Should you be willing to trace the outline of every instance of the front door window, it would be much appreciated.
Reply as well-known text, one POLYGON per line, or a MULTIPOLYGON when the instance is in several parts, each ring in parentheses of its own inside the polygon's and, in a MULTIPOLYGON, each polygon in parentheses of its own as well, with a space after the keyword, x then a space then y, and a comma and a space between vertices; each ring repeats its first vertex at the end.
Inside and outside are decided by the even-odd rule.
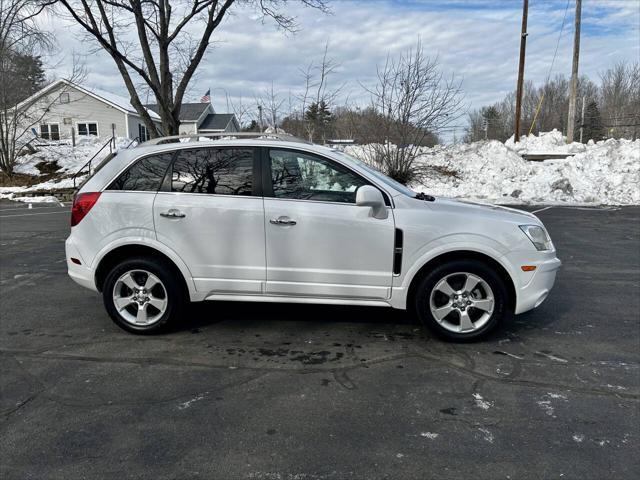
POLYGON ((270 150, 271 177, 273 188, 273 197, 281 198, 347 203, 355 203, 357 188, 368 183, 345 167, 319 157, 293 151, 283 150, 270 150))

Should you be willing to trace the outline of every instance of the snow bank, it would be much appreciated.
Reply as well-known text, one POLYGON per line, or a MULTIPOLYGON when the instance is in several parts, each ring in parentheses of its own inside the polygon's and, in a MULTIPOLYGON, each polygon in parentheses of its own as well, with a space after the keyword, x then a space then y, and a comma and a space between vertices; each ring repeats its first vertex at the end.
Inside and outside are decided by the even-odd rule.
MULTIPOLYGON (((416 190, 440 196, 477 200, 494 203, 533 203, 537 204, 570 203, 619 205, 640 204, 640 140, 635 141, 610 139, 596 143, 566 145, 560 132, 555 131, 525 138, 514 146, 512 138, 504 143, 497 141, 486 141, 421 149, 418 165, 425 167, 427 173, 425 179, 419 184, 411 186, 416 190), (562 160, 549 160, 542 162, 524 161, 520 154, 525 153, 575 153, 575 156, 562 160), (456 172, 457 175, 442 173, 447 171, 456 172)), ((346 152, 366 161, 368 146, 354 146, 345 148, 346 152)))
MULTIPOLYGON (((65 177, 35 184, 31 186, 0 187, 0 198, 10 199, 32 203, 47 201, 38 198, 55 198, 53 197, 31 197, 19 198, 22 194, 34 191, 74 188, 73 180, 69 177, 85 165, 100 149, 106 143, 107 139, 92 137, 79 137, 75 148, 69 143, 65 141, 55 142, 50 142, 46 145, 35 145, 39 152, 19 157, 14 172, 19 173, 39 176, 42 172, 35 166, 44 163, 48 163, 50 167, 54 165, 58 167, 55 172, 58 177, 65 177)), ((125 138, 116 138, 116 149, 125 148, 132 142, 125 138)), ((108 146, 94 159, 93 168, 109 153, 108 146)), ((82 182, 83 175, 77 179, 82 182)))
POLYGON ((553 153, 581 153, 586 151, 587 145, 578 142, 574 142, 570 144, 566 144, 566 137, 556 129, 549 132, 542 132, 538 135, 521 136, 519 143, 514 143, 514 135, 505 142, 505 146, 510 149, 515 151, 520 154, 528 153, 531 154, 540 153, 544 154, 553 153))
MULTIPOLYGON (((0 198, 20 200, 20 196, 26 193, 35 191, 73 188, 73 180, 70 178, 66 178, 58 181, 52 180, 33 185, 29 187, 24 186, 4 187, 0 187, 0 198)), ((36 197, 28 197, 32 199, 36 197)))
POLYGON ((21 202, 32 204, 41 203, 55 203, 60 204, 60 200, 53 196, 43 196, 41 197, 19 197, 13 199, 21 202))
MULTIPOLYGON (((555 130, 535 136, 522 137, 516 144, 511 138, 505 142, 487 141, 421 149, 418 165, 424 167, 426 174, 422 183, 411 186, 416 190, 440 196, 470 199, 494 203, 528 203, 543 204, 566 203, 621 205, 640 204, 640 140, 609 140, 587 144, 573 143, 567 146, 561 133, 555 130), (564 160, 550 160, 542 162, 527 162, 520 156, 524 153, 571 153, 576 155, 564 160)), ((21 157, 17 172, 39 174, 35 165, 42 161, 58 163, 60 176, 73 174, 105 143, 102 139, 82 138, 74 150, 70 145, 60 144, 43 148, 38 153, 21 157)), ((30 191, 73 187, 72 179, 66 178, 59 181, 48 181, 29 187, 0 187, 0 198, 12 198, 30 191)), ((366 161, 371 146, 345 146, 345 152, 366 161)), ((118 148, 129 145, 128 139, 118 139, 118 148)))
MULTIPOLYGON (((25 155, 18 158, 17 164, 14 170, 18 173, 33 175, 41 175, 36 165, 42 162, 54 163, 55 161, 60 168, 55 172, 61 174, 70 173, 74 173, 78 170, 106 143, 107 139, 95 137, 78 137, 75 149, 68 141, 50 142, 43 146, 35 146, 39 151, 33 154, 25 155)), ((130 140, 123 138, 118 138, 116 142, 116 148, 125 148, 130 142, 130 140)), ((97 162, 110 152, 107 146, 98 156, 97 162)))

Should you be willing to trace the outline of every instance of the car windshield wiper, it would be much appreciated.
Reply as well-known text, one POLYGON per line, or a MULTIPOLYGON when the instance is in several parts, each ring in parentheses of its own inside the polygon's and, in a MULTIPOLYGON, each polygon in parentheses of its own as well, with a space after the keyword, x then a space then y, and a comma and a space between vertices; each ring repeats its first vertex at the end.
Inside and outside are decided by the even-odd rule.
POLYGON ((424 193, 425 192, 420 192, 416 194, 414 198, 421 200, 428 201, 432 202, 435 201, 435 197, 432 196, 424 193))

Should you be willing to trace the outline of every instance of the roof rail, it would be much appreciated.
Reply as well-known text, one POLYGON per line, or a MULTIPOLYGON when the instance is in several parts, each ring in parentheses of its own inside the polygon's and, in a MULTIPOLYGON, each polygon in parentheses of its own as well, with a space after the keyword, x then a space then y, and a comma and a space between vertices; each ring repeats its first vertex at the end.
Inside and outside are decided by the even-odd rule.
POLYGON ((167 136, 155 138, 139 144, 135 148, 146 146, 158 145, 166 143, 171 143, 185 141, 192 142, 196 142, 203 138, 210 139, 252 138, 270 140, 276 140, 301 143, 312 144, 312 143, 289 134, 254 132, 219 132, 215 133, 207 133, 180 135, 167 136))

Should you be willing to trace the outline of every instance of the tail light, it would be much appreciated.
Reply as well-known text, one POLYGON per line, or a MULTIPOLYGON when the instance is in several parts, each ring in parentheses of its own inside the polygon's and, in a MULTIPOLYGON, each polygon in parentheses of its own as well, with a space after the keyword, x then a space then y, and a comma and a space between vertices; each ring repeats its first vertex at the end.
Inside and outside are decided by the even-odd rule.
POLYGON ((75 195, 71 212, 71 227, 78 225, 82 219, 86 216, 93 206, 95 205, 101 194, 100 192, 88 192, 75 195))

